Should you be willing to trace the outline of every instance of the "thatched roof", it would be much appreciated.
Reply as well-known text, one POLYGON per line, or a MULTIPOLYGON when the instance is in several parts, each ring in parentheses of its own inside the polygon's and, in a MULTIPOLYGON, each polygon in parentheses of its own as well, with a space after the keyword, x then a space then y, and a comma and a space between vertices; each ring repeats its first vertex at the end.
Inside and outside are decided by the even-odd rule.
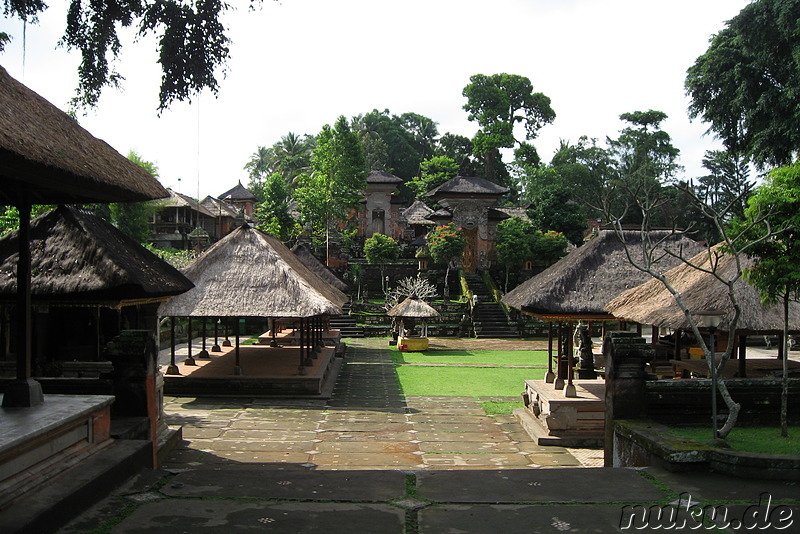
POLYGON ((253 201, 257 200, 254 194, 244 187, 240 180, 237 185, 219 196, 218 198, 222 200, 243 201, 253 201))
MULTIPOLYGON (((61 206, 34 219, 31 224, 32 278, 32 297, 35 301, 62 302, 115 305, 125 301, 158 299, 182 293, 192 288, 192 284, 184 275, 137 243, 109 223, 90 213, 74 208, 61 206)), ((0 239, 0 299, 15 299, 17 290, 18 232, 13 232, 0 239)))
POLYGON ((145 201, 167 196, 167 191, 144 169, 128 160, 103 141, 94 137, 69 116, 40 96, 11 77, 4 68, 0 67, 0 204, 15 204, 21 197, 23 191, 29 192, 32 204, 145 201))
POLYGON ((159 310, 160 316, 263 317, 309 317, 319 315, 339 315, 347 297, 308 269, 292 252, 275 237, 245 225, 237 229, 211 247, 183 272, 197 287, 162 305, 159 310))
POLYGON ((439 312, 422 300, 415 296, 410 296, 387 312, 387 316, 396 317, 430 318, 440 316, 439 312))
POLYGON ((238 211, 225 202, 207 195, 200 203, 205 209, 216 217, 222 217, 220 216, 234 218, 238 215, 238 211))
POLYGON ((323 263, 304 245, 297 245, 291 250, 304 265, 316 274, 322 279, 341 291, 346 292, 352 291, 352 286, 338 277, 334 272, 323 263))
MULTIPOLYGON (((608 303, 605 310, 622 319, 676 329, 688 329, 690 325, 672 296, 660 281, 652 279, 623 293, 608 303)), ((727 287, 711 275, 685 264, 681 264, 668 271, 665 276, 681 295, 684 302, 692 313, 711 309, 725 312, 720 327, 725 328, 733 316, 734 311, 727 294, 727 287)), ((781 331, 783 326, 783 314, 782 305, 763 305, 760 301, 758 291, 741 278, 735 285, 735 292, 742 312, 737 329, 754 332, 781 331)), ((732 255, 723 254, 718 246, 692 257, 691 263, 708 270, 715 261, 718 274, 727 279, 735 275, 736 270, 735 259, 732 255)), ((789 327, 793 330, 800 330, 800 303, 790 303, 789 327)), ((754 264, 752 259, 745 257, 741 261, 744 269, 754 264)))
MULTIPOLYGON (((613 231, 604 230, 581 246, 573 250, 556 263, 511 291, 501 299, 507 305, 527 313, 549 319, 568 318, 611 318, 604 308, 607 303, 624 291, 647 281, 649 276, 633 267, 628 260, 624 247, 613 231)), ((685 255, 694 255, 704 248, 700 244, 688 238, 676 235, 667 238, 666 247, 676 252, 682 250, 685 255)), ((641 232, 627 230, 623 235, 633 255, 640 250, 641 232)), ((665 256, 659 261, 660 270, 664 272, 677 265, 680 261, 670 256, 665 256)), ((657 231, 650 233, 650 240, 655 241, 667 236, 670 232, 657 231)))
POLYGON ((410 225, 434 225, 437 224, 428 217, 435 212, 423 202, 419 200, 415 200, 410 206, 401 212, 402 218, 410 225))
POLYGON ((530 221, 530 220, 527 214, 527 208, 522 206, 508 206, 506 207, 497 207, 493 208, 493 210, 501 212, 507 215, 509 218, 514 217, 518 217, 526 221, 530 221))
POLYGON ((173 207, 180 208, 189 208, 202 214, 209 217, 215 217, 216 215, 209 210, 198 201, 188 196, 169 189, 168 192, 170 196, 157 202, 158 208, 169 208, 173 207))
POLYGON ((508 189, 483 178, 458 176, 426 193, 426 195, 435 198, 453 196, 500 196, 508 192, 508 189))
POLYGON ((366 179, 367 184, 397 184, 404 183, 402 179, 388 172, 382 171, 373 170, 369 174, 366 179))

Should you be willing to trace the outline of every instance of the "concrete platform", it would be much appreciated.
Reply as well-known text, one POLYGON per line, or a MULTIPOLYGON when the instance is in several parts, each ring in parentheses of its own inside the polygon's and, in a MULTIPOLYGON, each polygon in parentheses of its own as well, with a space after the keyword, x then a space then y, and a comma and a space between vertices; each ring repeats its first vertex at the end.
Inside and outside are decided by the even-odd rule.
POLYGON ((300 348, 296 346, 273 347, 256 345, 242 345, 240 349, 240 374, 235 373, 235 348, 228 348, 220 353, 211 353, 208 359, 196 359, 196 366, 187 365, 185 360, 177 364, 179 375, 166 375, 167 366, 162 365, 161 370, 164 375, 165 393, 169 395, 254 396, 303 396, 324 398, 330 396, 342 360, 336 357, 334 347, 323 347, 310 361, 310 365, 301 366, 300 348))
POLYGON ((602 447, 604 438, 605 383, 601 380, 573 380, 576 396, 566 397, 564 390, 554 389, 553 384, 540 380, 525 381, 525 390, 524 397, 526 404, 525 409, 518 409, 514 412, 527 432, 541 445, 556 445, 568 447, 602 447))

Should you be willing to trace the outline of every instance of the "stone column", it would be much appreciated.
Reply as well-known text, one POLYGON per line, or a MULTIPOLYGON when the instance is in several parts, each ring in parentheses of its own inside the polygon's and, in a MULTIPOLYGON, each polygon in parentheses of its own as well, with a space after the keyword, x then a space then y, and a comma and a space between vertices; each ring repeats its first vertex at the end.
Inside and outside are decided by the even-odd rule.
POLYGON ((615 459, 614 436, 614 420, 619 419, 639 419, 647 416, 645 365, 655 357, 655 349, 635 332, 622 332, 609 332, 603 344, 606 373, 605 394, 605 441, 604 466, 609 467, 620 465, 615 459))

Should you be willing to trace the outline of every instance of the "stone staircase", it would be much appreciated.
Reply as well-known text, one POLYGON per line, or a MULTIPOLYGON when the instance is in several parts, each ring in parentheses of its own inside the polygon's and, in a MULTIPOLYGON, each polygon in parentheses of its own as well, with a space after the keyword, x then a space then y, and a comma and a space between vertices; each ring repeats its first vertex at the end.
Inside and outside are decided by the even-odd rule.
POLYGON ((502 306, 494 300, 490 290, 483 281, 481 274, 465 274, 469 289, 473 294, 478 296, 478 302, 475 307, 472 319, 477 338, 519 338, 518 333, 514 327, 509 325, 509 320, 502 306))
POLYGON ((331 317, 330 322, 331 328, 341 330, 341 338, 348 337, 361 338, 365 337, 364 328, 357 325, 356 321, 350 314, 351 308, 349 302, 342 306, 343 315, 336 317, 331 317))

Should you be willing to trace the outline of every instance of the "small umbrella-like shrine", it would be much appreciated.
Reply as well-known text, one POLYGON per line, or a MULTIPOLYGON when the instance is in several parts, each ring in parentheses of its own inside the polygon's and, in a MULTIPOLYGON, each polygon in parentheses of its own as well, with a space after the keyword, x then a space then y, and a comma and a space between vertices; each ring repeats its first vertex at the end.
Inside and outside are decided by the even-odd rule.
POLYGON ((440 315, 438 311, 428 304, 414 295, 408 297, 387 312, 387 316, 400 318, 400 330, 397 342, 397 346, 401 351, 420 352, 428 349, 429 345, 429 341, 427 335, 427 323, 426 319, 437 317, 440 315), (414 335, 414 325, 410 328, 406 328, 411 321, 405 321, 419 319, 421 323, 415 327, 419 329, 419 335, 414 335))

